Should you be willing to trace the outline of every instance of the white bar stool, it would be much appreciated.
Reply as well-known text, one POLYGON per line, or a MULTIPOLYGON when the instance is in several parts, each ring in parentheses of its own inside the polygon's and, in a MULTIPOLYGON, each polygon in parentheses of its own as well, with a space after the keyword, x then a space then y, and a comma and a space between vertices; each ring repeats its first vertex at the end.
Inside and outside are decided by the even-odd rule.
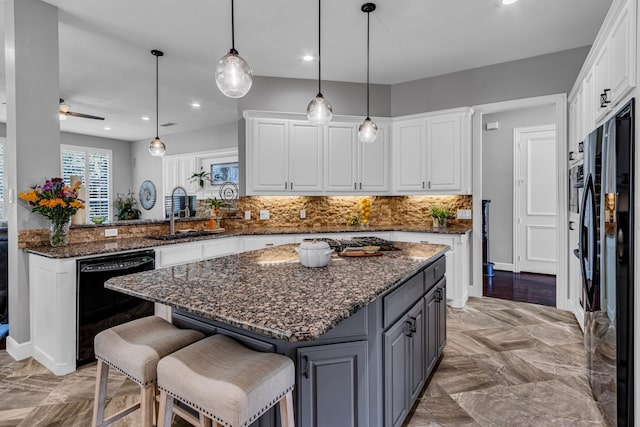
POLYGON ((204 338, 204 333, 187 329, 180 329, 157 316, 149 316, 116 326, 101 332, 97 335, 94 342, 95 354, 98 361, 92 427, 106 426, 129 414, 139 408, 141 409, 141 427, 152 427, 154 410, 156 406, 157 376, 157 364, 161 358, 179 349, 204 338), (111 366, 141 386, 141 398, 139 402, 124 409, 105 419, 105 404, 107 388, 108 372, 111 366))
POLYGON ((292 360, 283 355, 253 351, 225 335, 214 335, 181 349, 161 359, 158 365, 158 385, 160 392, 159 427, 167 427, 171 425, 172 411, 194 425, 205 427, 213 426, 244 427, 255 421, 278 402, 283 427, 294 427, 292 392, 295 382, 295 369, 292 360), (174 405, 174 398, 199 412, 199 419, 174 405))

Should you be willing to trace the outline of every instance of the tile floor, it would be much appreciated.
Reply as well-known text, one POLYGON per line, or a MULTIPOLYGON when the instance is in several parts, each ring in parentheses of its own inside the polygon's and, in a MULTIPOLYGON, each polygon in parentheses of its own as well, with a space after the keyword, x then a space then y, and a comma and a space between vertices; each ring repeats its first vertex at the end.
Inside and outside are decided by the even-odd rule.
MULTIPOLYGON (((464 309, 448 309, 448 341, 443 359, 406 423, 408 427, 428 426, 606 426, 591 394, 586 377, 585 352, 579 327, 571 314, 542 306, 488 298, 470 300, 464 309)), ((90 427, 95 379, 95 363, 84 366, 74 373, 63 377, 56 377, 32 359, 16 362, 4 351, 0 351, 0 427, 90 427)), ((109 412, 133 401, 138 386, 116 373, 110 377, 109 412)), ((111 425, 115 427, 133 427, 139 425, 129 417, 111 425)), ((174 426, 187 426, 182 421, 175 421, 174 426)))

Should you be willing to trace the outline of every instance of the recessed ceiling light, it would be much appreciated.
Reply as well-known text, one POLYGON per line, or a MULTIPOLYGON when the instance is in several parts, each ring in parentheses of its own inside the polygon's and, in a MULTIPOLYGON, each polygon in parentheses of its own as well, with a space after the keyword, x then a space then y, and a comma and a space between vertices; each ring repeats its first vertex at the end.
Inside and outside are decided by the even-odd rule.
POLYGON ((514 3, 518 0, 502 0, 502 3, 505 5, 509 5, 514 3))
POLYGON ((108 130, 106 131, 111 130, 111 127, 106 126, 105 128, 104 126, 104 130, 108 130))
POLYGON ((313 61, 315 59, 313 55, 304 55, 303 58, 304 61, 309 62, 313 61))
POLYGON ((145 121, 149 121, 150 119, 150 117, 148 116, 142 116, 141 119, 145 121))
POLYGON ((201 106, 201 104, 197 102, 192 102, 191 105, 192 108, 200 108, 201 106))

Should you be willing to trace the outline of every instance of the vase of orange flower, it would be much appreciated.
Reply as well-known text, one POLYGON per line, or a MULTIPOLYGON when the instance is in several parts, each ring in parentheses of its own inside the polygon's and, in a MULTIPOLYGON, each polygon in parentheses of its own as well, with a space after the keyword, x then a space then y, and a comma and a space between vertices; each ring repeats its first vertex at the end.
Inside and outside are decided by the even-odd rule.
POLYGON ((69 242, 69 230, 71 218, 78 210, 85 208, 84 201, 78 197, 78 187, 82 184, 79 182, 73 186, 67 186, 61 178, 46 179, 45 184, 32 186, 29 191, 20 193, 19 197, 28 202, 32 208, 32 212, 36 212, 41 214, 51 221, 50 228, 49 238, 51 246, 66 246, 69 242))

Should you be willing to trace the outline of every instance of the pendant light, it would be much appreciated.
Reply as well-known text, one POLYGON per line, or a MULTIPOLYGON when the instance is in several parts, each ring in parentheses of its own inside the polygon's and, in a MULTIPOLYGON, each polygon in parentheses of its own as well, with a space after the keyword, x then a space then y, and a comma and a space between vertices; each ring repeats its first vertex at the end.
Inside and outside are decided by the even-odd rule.
POLYGON ((364 143, 373 143, 377 137, 377 133, 378 129, 376 124, 371 119, 369 116, 370 94, 369 67, 370 45, 370 32, 369 28, 370 24, 370 13, 376 10, 376 6, 374 3, 366 3, 361 6, 361 11, 367 13, 367 102, 367 116, 363 123, 359 125, 358 130, 359 139, 364 143))
POLYGON ((330 123, 332 116, 332 107, 328 101, 323 96, 321 92, 321 0, 318 0, 318 78, 318 94, 312 99, 307 108, 307 117, 311 124, 320 126, 330 123))
POLYGON ((232 46, 228 54, 222 57, 216 66, 215 77, 216 84, 221 92, 226 96, 230 98, 240 98, 247 94, 252 86, 253 76, 252 71, 247 62, 240 56, 235 48, 234 8, 234 0, 231 0, 231 19, 232 41, 232 46))
POLYGON ((166 146, 164 142, 160 139, 158 135, 158 131, 159 127, 158 122, 159 111, 158 106, 158 91, 159 93, 158 84, 158 58, 164 55, 163 51, 155 50, 151 50, 151 54, 156 57, 156 136, 154 140, 149 144, 149 151, 152 156, 163 156, 166 151, 166 146))

